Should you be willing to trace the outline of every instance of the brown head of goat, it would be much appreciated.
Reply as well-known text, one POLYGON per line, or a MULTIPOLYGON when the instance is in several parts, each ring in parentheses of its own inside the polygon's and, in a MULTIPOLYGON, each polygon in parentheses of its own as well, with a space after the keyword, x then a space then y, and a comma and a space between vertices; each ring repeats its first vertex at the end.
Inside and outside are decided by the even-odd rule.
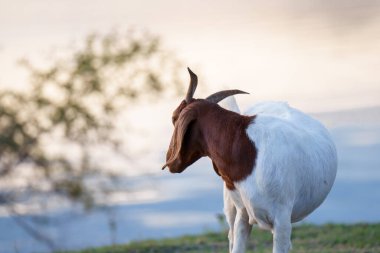
POLYGON ((174 130, 166 157, 166 163, 162 169, 168 166, 171 173, 180 173, 200 158, 206 156, 211 158, 216 173, 222 177, 229 189, 234 189, 234 182, 238 181, 243 179, 251 173, 255 162, 256 154, 256 149, 254 144, 249 139, 246 133, 246 129, 250 123, 254 121, 254 116, 250 117, 241 115, 224 109, 216 103, 229 96, 237 94, 248 94, 239 90, 226 90, 215 93, 209 96, 205 99, 194 99, 193 95, 197 86, 197 76, 188 68, 191 80, 186 97, 174 111, 172 117, 172 122, 174 126, 174 130))

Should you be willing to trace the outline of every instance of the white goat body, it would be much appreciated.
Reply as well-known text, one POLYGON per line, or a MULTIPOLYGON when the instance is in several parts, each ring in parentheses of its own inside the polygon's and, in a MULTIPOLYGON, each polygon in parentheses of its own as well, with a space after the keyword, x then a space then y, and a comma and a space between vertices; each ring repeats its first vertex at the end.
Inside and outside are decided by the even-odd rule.
MULTIPOLYGON (((335 179, 337 168, 337 158, 335 146, 330 135, 324 126, 314 119, 282 102, 264 102, 256 105, 247 111, 244 115, 256 115, 255 119, 248 127, 246 131, 248 137, 254 144, 258 151, 255 164, 251 174, 245 179, 235 183, 235 190, 229 190, 224 186, 224 209, 227 221, 230 227, 229 237, 230 243, 230 252, 235 253, 245 252, 246 243, 253 224, 257 223, 262 228, 272 230, 274 237, 273 253, 287 253, 290 248, 291 223, 302 220, 322 203, 331 189, 335 179)), ((234 101, 230 101, 233 111, 239 111, 234 101)))

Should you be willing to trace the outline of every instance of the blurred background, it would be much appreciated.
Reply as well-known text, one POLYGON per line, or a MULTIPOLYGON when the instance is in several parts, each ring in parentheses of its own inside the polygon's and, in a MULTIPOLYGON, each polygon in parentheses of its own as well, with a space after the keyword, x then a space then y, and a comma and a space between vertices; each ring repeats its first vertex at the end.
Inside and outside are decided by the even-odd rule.
POLYGON ((222 181, 213 171, 209 159, 201 159, 180 175, 170 175, 168 171, 161 171, 172 130, 171 114, 183 97, 189 81, 187 65, 199 76, 199 85, 194 97, 203 97, 224 88, 238 88, 252 93, 236 97, 242 111, 257 102, 265 100, 287 101, 290 105, 313 115, 328 127, 336 143, 339 157, 338 175, 331 193, 321 207, 302 222, 319 224, 328 223, 380 222, 380 1, 367 0, 301 1, 184 1, 180 0, 140 1, 119 0, 95 1, 0 0, 0 252, 46 252, 120 243, 149 238, 161 238, 222 229, 222 181))

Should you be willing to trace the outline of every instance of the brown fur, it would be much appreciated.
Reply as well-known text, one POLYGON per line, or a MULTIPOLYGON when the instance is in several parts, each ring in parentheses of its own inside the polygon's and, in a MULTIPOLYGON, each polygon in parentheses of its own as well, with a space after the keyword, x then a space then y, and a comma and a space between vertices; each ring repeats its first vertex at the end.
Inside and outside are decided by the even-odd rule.
POLYGON ((255 117, 243 116, 233 112, 226 110, 215 104, 202 99, 193 100, 188 103, 183 101, 173 113, 173 122, 175 128, 167 154, 167 162, 166 164, 171 172, 180 173, 187 167, 203 156, 207 156, 211 158, 216 173, 221 176, 229 190, 235 189, 234 182, 245 179, 252 171, 255 163, 257 152, 256 148, 253 142, 249 140, 246 131, 249 124, 253 123, 255 117))

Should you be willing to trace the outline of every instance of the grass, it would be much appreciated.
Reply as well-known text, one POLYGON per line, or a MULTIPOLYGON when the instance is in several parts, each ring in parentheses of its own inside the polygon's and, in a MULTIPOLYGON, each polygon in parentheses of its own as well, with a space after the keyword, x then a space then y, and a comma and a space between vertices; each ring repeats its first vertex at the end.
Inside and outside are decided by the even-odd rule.
MULTIPOLYGON (((380 252, 380 224, 361 224, 349 225, 330 224, 322 226, 306 225, 297 226, 293 228, 292 239, 293 248, 291 253, 373 253, 380 252)), ((171 239, 153 240, 149 240, 133 242, 129 244, 87 249, 79 251, 68 251, 64 253, 179 253, 183 252, 190 253, 228 253, 228 243, 226 233, 207 233, 202 235, 192 236, 185 236, 171 239)), ((247 252, 252 253, 272 253, 272 233, 254 228, 249 242, 247 252)))

